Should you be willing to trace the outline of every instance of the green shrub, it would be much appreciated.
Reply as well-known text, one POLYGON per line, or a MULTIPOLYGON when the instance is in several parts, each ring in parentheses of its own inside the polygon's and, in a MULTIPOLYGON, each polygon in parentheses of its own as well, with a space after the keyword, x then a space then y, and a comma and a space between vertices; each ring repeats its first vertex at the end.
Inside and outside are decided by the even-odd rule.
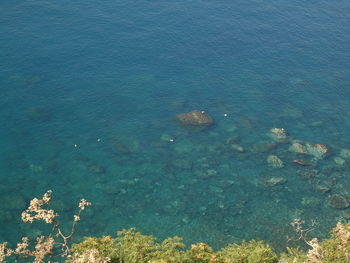
POLYGON ((193 244, 190 249, 185 252, 183 260, 184 263, 204 263, 221 262, 218 257, 217 253, 215 253, 211 247, 204 243, 196 243, 198 244, 193 244))
POLYGON ((346 224, 339 223, 331 232, 331 237, 320 242, 315 238, 311 239, 306 236, 313 228, 303 228, 303 220, 295 219, 292 223, 296 231, 297 236, 296 240, 303 240, 310 248, 306 253, 299 248, 287 248, 285 253, 278 256, 268 244, 254 240, 240 244, 230 244, 217 253, 211 247, 204 243, 193 244, 190 249, 186 250, 181 238, 176 236, 159 243, 153 236, 142 235, 133 228, 119 231, 116 238, 105 236, 100 238, 94 237, 88 237, 80 243, 70 246, 70 241, 74 234, 82 212, 90 203, 83 199, 78 203, 79 210, 74 216, 70 232, 66 235, 62 233, 57 213, 49 207, 52 191, 47 191, 41 199, 35 198, 31 201, 28 209, 22 212, 22 221, 26 223, 43 220, 48 224, 53 224, 52 231, 48 234, 37 237, 35 241, 31 243, 29 238, 25 237, 18 243, 16 248, 9 247, 7 243, 0 243, 0 262, 6 262, 5 260, 15 259, 16 262, 31 262, 39 263, 50 262, 54 259, 61 258, 66 259, 66 263, 346 263, 350 262, 350 222, 346 224))
POLYGON ((135 227, 130 229, 124 230, 118 232, 118 237, 116 238, 117 246, 117 252, 120 262, 137 263, 148 262, 152 253, 154 252, 156 246, 155 242, 155 238, 151 236, 143 235, 139 232, 135 232, 135 227))
POLYGON ((299 248, 293 248, 287 247, 287 252, 280 255, 280 262, 283 263, 304 263, 306 260, 306 255, 304 251, 299 248))
POLYGON ((102 262, 106 262, 102 259, 108 258, 113 263, 278 263, 278 257, 272 249, 261 241, 256 241, 244 242, 240 245, 236 244, 231 244, 219 252, 215 252, 211 247, 204 243, 193 244, 190 249, 186 250, 181 238, 177 237, 169 238, 160 243, 156 242, 155 238, 151 236, 143 235, 133 228, 118 232, 117 238, 113 238, 109 236, 98 238, 87 238, 82 242, 73 246, 72 250, 75 256, 68 262, 76 262, 75 259, 79 258, 79 255, 83 255, 90 252, 95 249, 95 256, 102 262))
POLYGON ((271 249, 269 245, 264 244, 262 241, 257 241, 253 240, 248 242, 244 242, 240 245, 236 244, 231 244, 224 248, 219 252, 219 256, 222 260, 222 262, 229 263, 278 263, 278 257, 276 253, 271 249))
POLYGON ((117 253, 117 245, 114 239, 110 236, 105 236, 101 238, 91 237, 87 237, 83 242, 76 244, 75 243, 72 247, 73 259, 67 260, 67 262, 74 262, 78 255, 82 255, 87 251, 93 250, 97 250, 100 257, 103 258, 109 258, 111 263, 118 263, 119 261, 117 253))
POLYGON ((165 263, 163 262, 172 263, 182 263, 183 261, 185 244, 182 243, 182 238, 178 237, 174 237, 165 239, 162 243, 156 245, 156 250, 152 253, 150 263, 165 263))
POLYGON ((321 242, 321 255, 323 263, 346 263, 350 262, 350 223, 344 224, 338 223, 336 227, 331 231, 331 237, 321 242))

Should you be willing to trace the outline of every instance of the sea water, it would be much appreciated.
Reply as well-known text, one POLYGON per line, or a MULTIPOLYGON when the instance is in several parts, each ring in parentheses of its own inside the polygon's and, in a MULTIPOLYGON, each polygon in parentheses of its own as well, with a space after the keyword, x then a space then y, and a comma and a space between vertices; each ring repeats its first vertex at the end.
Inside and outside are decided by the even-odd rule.
POLYGON ((100 1, 2 0, 0 6, 0 233, 0 240, 15 244, 23 236, 35 237, 46 232, 42 224, 24 225, 19 217, 33 197, 40 197, 49 189, 53 191, 53 207, 57 211, 64 230, 68 231, 80 199, 85 198, 94 205, 85 211, 77 228, 76 241, 85 236, 115 235, 118 230, 135 227, 144 234, 154 235, 160 239, 176 235, 182 236, 185 243, 206 242, 217 249, 233 242, 252 239, 263 239, 277 247, 287 244, 286 235, 294 235, 290 224, 295 218, 319 223, 310 236, 325 237, 336 222, 350 219, 349 200, 339 209, 332 199, 338 195, 347 200, 350 193, 350 159, 340 153, 350 147, 350 2, 345 0, 335 2, 302 0, 288 1, 195 0, 191 1, 124 1, 112 0, 100 1), (205 128, 187 127, 176 121, 175 116, 192 110, 204 111, 214 119, 214 125, 205 128), (289 149, 294 140, 327 145, 331 152, 325 159, 317 160, 312 156, 294 153, 289 149), (276 142, 269 135, 271 128, 284 128, 288 133, 288 141, 276 142), (271 154, 279 157, 284 163, 284 168, 272 168, 266 161, 271 154), (300 158, 313 166, 302 166, 292 162, 300 158), (271 179, 281 179, 280 183, 271 184, 271 179))

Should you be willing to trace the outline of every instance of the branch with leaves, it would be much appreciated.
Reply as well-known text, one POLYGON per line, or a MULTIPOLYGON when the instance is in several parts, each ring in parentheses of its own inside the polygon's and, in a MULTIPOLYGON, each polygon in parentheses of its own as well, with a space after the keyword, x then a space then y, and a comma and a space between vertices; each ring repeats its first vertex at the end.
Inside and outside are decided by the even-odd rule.
POLYGON ((23 237, 22 242, 18 243, 15 249, 8 248, 6 243, 0 244, 0 262, 6 262, 5 260, 11 256, 15 257, 15 262, 18 262, 19 258, 22 257, 26 259, 33 258, 33 263, 44 263, 46 258, 50 258, 50 260, 56 257, 69 257, 71 253, 69 241, 72 239, 76 230, 76 226, 80 219, 81 213, 86 207, 92 204, 84 199, 81 199, 78 206, 79 208, 78 212, 73 218, 73 223, 69 234, 65 235, 61 228, 60 223, 57 219, 58 215, 53 209, 49 209, 50 202, 52 198, 52 191, 50 190, 43 195, 41 199, 35 198, 31 200, 28 208, 22 212, 21 216, 23 223, 31 223, 42 220, 47 224, 52 224, 53 226, 51 232, 46 236, 43 235, 36 238, 36 241, 33 249, 30 249, 29 241, 29 237, 23 237), (54 253, 59 249, 60 253, 54 253))

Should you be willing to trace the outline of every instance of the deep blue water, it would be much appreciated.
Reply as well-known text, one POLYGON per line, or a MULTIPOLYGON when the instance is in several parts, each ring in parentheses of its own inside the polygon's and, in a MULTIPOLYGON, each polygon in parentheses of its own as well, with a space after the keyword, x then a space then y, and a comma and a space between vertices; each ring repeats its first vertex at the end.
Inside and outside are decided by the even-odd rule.
POLYGON ((7 240, 15 244, 22 235, 37 236, 43 227, 39 224, 27 226, 20 222, 20 214, 32 198, 41 196, 48 188, 54 191, 54 206, 65 224, 71 221, 75 206, 83 196, 94 204, 83 216, 77 231, 78 236, 113 234, 118 230, 134 226, 144 233, 162 238, 175 235, 183 236, 186 243, 207 242, 216 248, 245 239, 264 239, 276 245, 286 244, 285 236, 292 233, 289 223, 296 218, 319 221, 313 235, 322 237, 339 221, 350 217, 350 209, 336 209, 329 205, 330 194, 350 194, 350 158, 343 165, 335 164, 334 157, 339 157, 341 149, 350 149, 350 2, 345 0, 335 1, 199 1, 91 1, 2 0, 0 6, 0 224, 0 241, 7 240), (332 155, 310 168, 293 165, 294 154, 289 151, 290 142, 278 144, 268 152, 255 152, 253 146, 260 142, 272 142, 267 132, 274 127, 285 128, 292 139, 325 144, 332 149, 332 155), (207 129, 185 128, 174 120, 174 115, 194 110, 205 110, 215 121, 215 125, 207 129), (269 154, 278 155, 285 163, 285 168, 275 169, 268 166, 266 160, 269 154), (266 186, 263 181, 270 176, 282 176, 288 182, 275 186, 266 186), (233 136, 239 136, 237 144, 245 149, 242 153, 233 150, 227 140, 233 136), (317 170, 316 178, 306 179, 299 172, 311 168, 317 170), (326 185, 332 190, 325 194, 315 190, 316 185, 326 185))

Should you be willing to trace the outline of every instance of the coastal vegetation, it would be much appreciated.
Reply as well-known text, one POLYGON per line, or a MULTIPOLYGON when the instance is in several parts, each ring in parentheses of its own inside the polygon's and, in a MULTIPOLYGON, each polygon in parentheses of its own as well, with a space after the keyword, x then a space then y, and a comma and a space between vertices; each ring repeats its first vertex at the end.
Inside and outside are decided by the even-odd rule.
POLYGON ((64 234, 59 221, 57 220, 58 214, 49 207, 52 191, 47 191, 41 199, 34 198, 27 209, 22 212, 22 221, 27 224, 36 221, 42 221, 53 226, 50 233, 37 237, 35 241, 31 242, 28 237, 23 237, 16 247, 11 249, 7 242, 0 244, 0 262, 33 262, 37 263, 50 262, 83 263, 212 263, 342 263, 350 261, 350 223, 338 223, 327 239, 320 241, 316 238, 309 238, 308 234, 313 230, 314 221, 310 228, 305 228, 302 220, 296 219, 291 224, 296 234, 295 240, 301 240, 310 247, 306 250, 298 248, 287 247, 283 253, 278 253, 267 243, 255 240, 245 241, 239 244, 231 243, 217 252, 207 244, 203 243, 192 244, 188 249, 179 236, 171 237, 159 242, 153 236, 140 234, 135 228, 127 229, 117 232, 116 237, 109 236, 97 237, 86 237, 81 243, 71 244, 81 214, 90 203, 83 198, 78 204, 79 210, 73 217, 73 223, 69 234, 64 234))

